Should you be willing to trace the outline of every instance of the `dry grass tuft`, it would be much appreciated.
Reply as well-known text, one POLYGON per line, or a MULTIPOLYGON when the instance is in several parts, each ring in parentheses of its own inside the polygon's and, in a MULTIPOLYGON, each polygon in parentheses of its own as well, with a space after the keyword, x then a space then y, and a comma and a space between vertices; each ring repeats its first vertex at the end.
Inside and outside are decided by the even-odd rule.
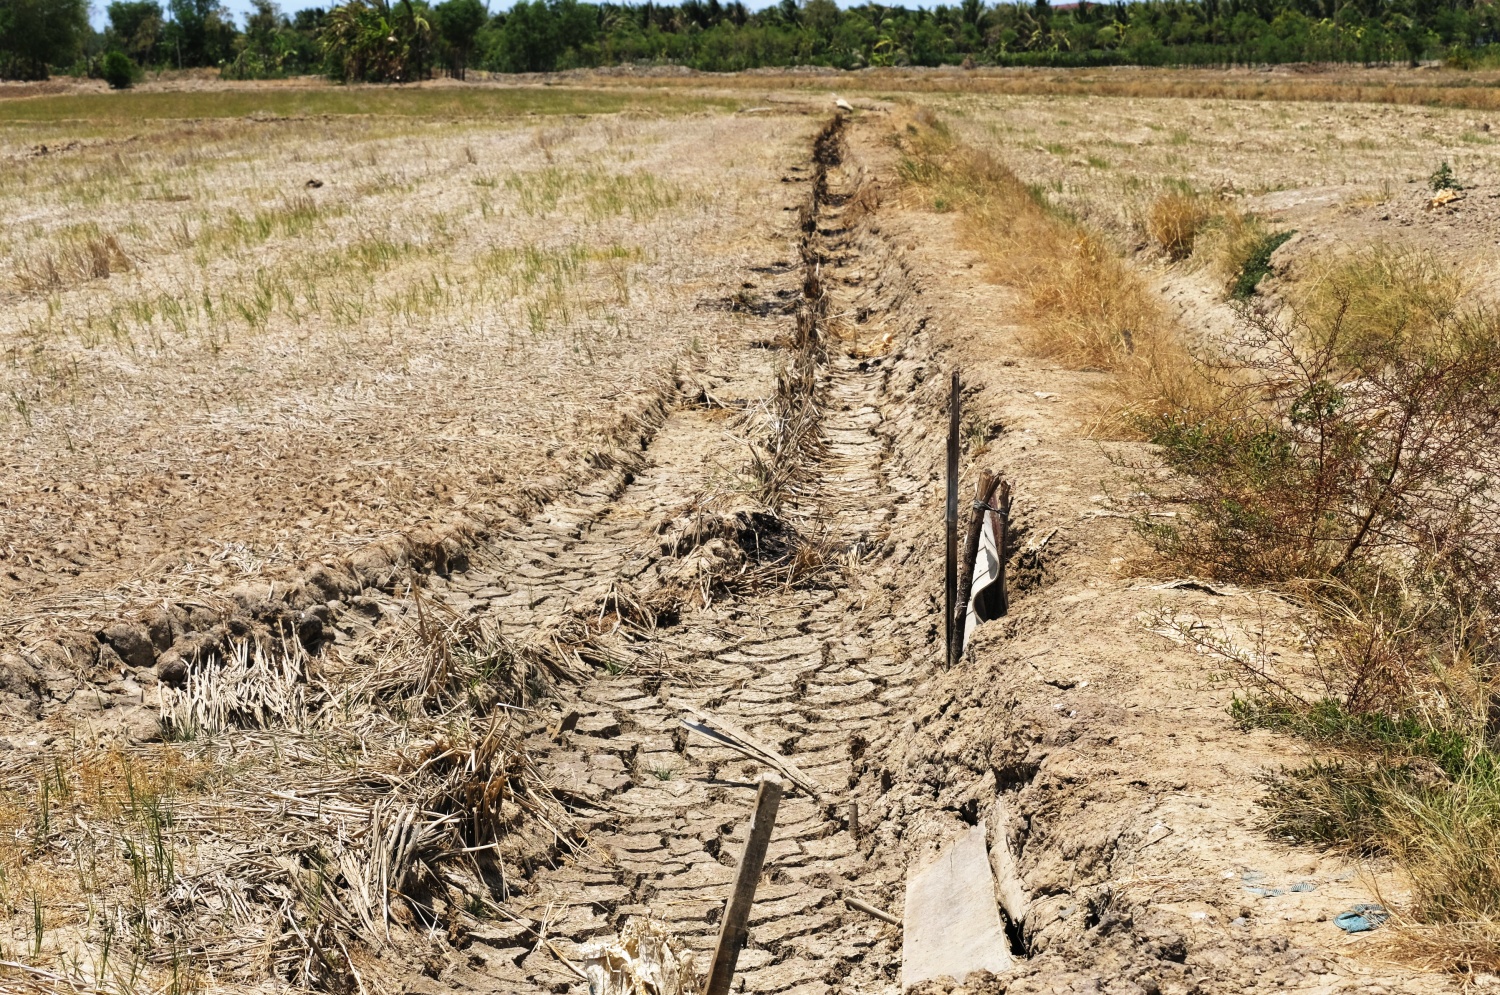
POLYGON ((109 278, 113 274, 127 272, 133 268, 131 260, 116 235, 99 233, 89 226, 82 230, 63 233, 53 248, 45 249, 19 263, 16 274, 17 287, 24 293, 49 292, 90 280, 109 278))
POLYGON ((557 635, 522 648, 499 638, 497 631, 474 621, 433 617, 430 611, 345 659, 336 654, 318 661, 324 681, 303 673, 305 659, 291 655, 286 682, 259 650, 239 644, 219 675, 195 674, 184 692, 163 692, 164 725, 184 741, 126 749, 83 744, 24 756, 0 774, 0 914, 29 925, 24 959, 34 965, 58 964, 81 986, 109 992, 190 988, 202 978, 255 980, 270 975, 290 985, 352 991, 382 984, 373 951, 409 943, 417 933, 456 925, 474 905, 506 899, 537 859, 549 859, 575 842, 567 813, 550 792, 520 741, 531 721, 510 718, 545 696, 568 650, 557 635))
POLYGON ((1339 345, 1343 362, 1359 366, 1367 362, 1363 357, 1382 354, 1391 348, 1407 353, 1422 350, 1424 341, 1448 339, 1470 322, 1459 310, 1470 283, 1455 269, 1440 262, 1431 253, 1403 251, 1381 243, 1361 252, 1314 261, 1290 293, 1293 304, 1314 335, 1324 339, 1338 332, 1343 338, 1339 345))
POLYGON ((956 143, 941 124, 919 114, 897 136, 905 156, 902 169, 909 186, 923 191, 932 203, 960 210, 965 241, 983 254, 996 281, 1021 291, 1024 305, 1024 324, 1032 351, 1076 367, 1116 371, 1121 404, 1115 418, 1122 427, 1130 413, 1157 412, 1173 406, 1200 405, 1211 384, 1201 376, 1164 311, 1145 284, 1099 234, 1052 210, 1041 193, 1025 184, 991 154, 956 143))
POLYGON ((1153 202, 1148 213, 1147 225, 1150 236, 1174 260, 1182 260, 1192 255, 1197 238, 1214 214, 1200 196, 1188 193, 1173 191, 1162 195, 1153 202))

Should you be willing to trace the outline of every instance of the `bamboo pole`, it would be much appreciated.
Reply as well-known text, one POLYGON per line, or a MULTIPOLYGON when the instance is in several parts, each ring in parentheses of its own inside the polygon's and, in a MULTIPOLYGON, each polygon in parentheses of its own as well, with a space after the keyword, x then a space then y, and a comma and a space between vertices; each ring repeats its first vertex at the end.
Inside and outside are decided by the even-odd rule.
POLYGON ((892 914, 854 897, 846 895, 843 899, 846 906, 857 911, 863 912, 875 918, 890 924, 899 926, 903 924, 899 918, 892 914))
POLYGON ((747 939, 747 923, 774 825, 782 793, 782 784, 771 775, 760 780, 755 806, 747 833, 745 847, 737 867, 732 890, 725 911, 717 943, 710 963, 704 995, 728 995, 739 953, 747 939))

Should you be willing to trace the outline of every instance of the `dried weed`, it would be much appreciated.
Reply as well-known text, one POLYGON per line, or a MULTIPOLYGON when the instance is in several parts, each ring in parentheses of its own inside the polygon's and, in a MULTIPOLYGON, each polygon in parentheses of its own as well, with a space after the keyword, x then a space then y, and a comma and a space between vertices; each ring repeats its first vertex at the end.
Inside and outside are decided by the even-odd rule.
POLYGON ((1215 389, 1183 345, 1169 318, 1139 276, 1098 234, 1051 209, 1042 193, 1028 186, 989 153, 957 143, 941 123, 919 113, 896 137, 905 154, 901 167, 908 184, 959 209, 965 241, 983 255, 996 281, 1015 288, 1023 294, 1025 334, 1033 351, 1076 367, 1116 371, 1120 396, 1113 420, 1123 431, 1130 413, 1157 412, 1185 405, 1200 406, 1215 389))

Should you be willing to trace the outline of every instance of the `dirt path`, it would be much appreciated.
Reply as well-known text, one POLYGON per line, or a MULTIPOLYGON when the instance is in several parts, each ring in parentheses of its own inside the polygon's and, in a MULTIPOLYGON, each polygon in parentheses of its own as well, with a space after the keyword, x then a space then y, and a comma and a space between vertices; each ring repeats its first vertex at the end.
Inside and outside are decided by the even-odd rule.
MULTIPOLYGON (((752 923, 753 943, 739 960, 744 991, 824 993, 836 979, 879 988, 894 980, 899 971, 899 931, 845 910, 839 896, 847 887, 884 903, 902 877, 854 834, 847 803, 864 793, 862 751, 905 704, 936 623, 891 611, 890 570, 867 570, 868 554, 931 510, 911 499, 926 480, 892 460, 888 424, 902 416, 887 389, 890 358, 862 357, 885 330, 878 320, 846 340, 831 341, 828 316, 848 307, 892 317, 897 298, 878 289, 857 304, 866 261, 841 220, 860 177, 839 166, 843 137, 835 130, 818 147, 828 176, 803 244, 806 266, 784 266, 765 298, 791 297, 805 313, 812 336, 804 349, 789 343, 786 313, 748 324, 742 348, 711 370, 685 372, 690 388, 650 442, 645 470, 604 479, 569 506, 552 505, 531 522, 531 530, 502 544, 516 586, 493 604, 511 624, 542 624, 559 614, 610 616, 618 603, 652 602, 652 591, 713 579, 704 562, 755 553, 755 543, 775 541, 774 529, 747 530, 730 552, 721 539, 673 541, 685 512, 722 493, 746 462, 745 429, 767 424, 784 439, 782 528, 813 539, 828 563, 816 583, 760 583, 683 611, 673 604, 653 629, 595 641, 624 672, 591 680, 570 705, 581 717, 559 746, 539 736, 532 741, 562 798, 586 814, 587 850, 537 875, 512 907, 557 938, 579 942, 611 933, 631 914, 655 913, 707 957, 760 766, 724 747, 686 737, 681 702, 727 718, 779 749, 827 791, 822 802, 795 790, 784 800, 752 923), (816 400, 816 430, 792 439, 784 414, 809 399, 816 400)), ((571 977, 523 925, 472 930, 467 963, 443 981, 467 989, 510 991, 523 982, 566 991, 571 977)))

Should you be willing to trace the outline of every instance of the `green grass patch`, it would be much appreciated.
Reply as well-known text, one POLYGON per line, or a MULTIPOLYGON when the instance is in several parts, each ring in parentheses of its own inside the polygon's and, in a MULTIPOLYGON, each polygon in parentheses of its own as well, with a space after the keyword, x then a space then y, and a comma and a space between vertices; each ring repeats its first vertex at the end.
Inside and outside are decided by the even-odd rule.
POLYGON ((1393 770, 1418 759, 1432 762, 1448 778, 1479 777, 1494 781, 1500 774, 1495 765, 1496 758, 1485 742, 1457 729, 1436 727, 1413 716, 1379 712, 1351 713, 1333 699, 1323 699, 1307 709, 1292 708, 1269 698, 1256 699, 1236 697, 1230 707, 1231 716, 1245 728, 1265 728, 1294 733, 1318 743, 1358 755, 1379 756, 1393 770))
POLYGON ((501 118, 531 115, 577 115, 631 112, 679 115, 707 111, 733 111, 741 105, 740 100, 667 92, 626 92, 615 90, 553 87, 539 88, 490 87, 454 90, 329 86, 300 88, 224 89, 182 92, 152 92, 132 91, 44 96, 0 100, 0 123, 87 121, 123 124, 153 119, 193 119, 261 117, 372 116, 452 118, 501 118))
POLYGON ((1435 727, 1410 716, 1371 713, 1353 714, 1326 700, 1306 710, 1290 710, 1273 701, 1236 699, 1230 711, 1243 725, 1291 731, 1318 743, 1320 759, 1264 777, 1268 828, 1297 842, 1330 847, 1359 856, 1388 855, 1410 876, 1414 898, 1403 914, 1417 926, 1446 926, 1442 931, 1416 929, 1413 942, 1452 967, 1494 969, 1500 952, 1494 925, 1500 918, 1500 867, 1493 858, 1500 849, 1500 767, 1491 737, 1481 728, 1463 731, 1435 727))
POLYGON ((1231 297, 1240 300, 1246 300, 1254 294, 1261 280, 1270 270, 1270 260, 1274 252, 1295 234, 1294 229, 1267 234, 1252 245, 1239 268, 1238 273, 1231 287, 1231 297))

